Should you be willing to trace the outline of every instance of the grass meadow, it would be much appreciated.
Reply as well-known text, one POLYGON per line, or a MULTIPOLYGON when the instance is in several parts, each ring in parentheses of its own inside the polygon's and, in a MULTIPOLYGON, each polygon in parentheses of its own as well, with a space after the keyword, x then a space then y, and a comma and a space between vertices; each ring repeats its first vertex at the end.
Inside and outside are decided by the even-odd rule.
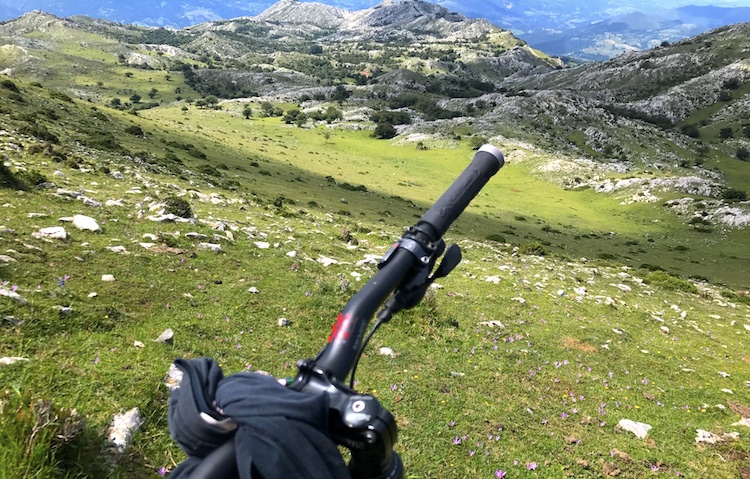
MULTIPOLYGON (((24 359, 0 368, 0 478, 156 478, 185 457, 168 435, 166 373, 174 358, 215 357, 227 373, 260 369, 280 377, 295 375, 295 361, 318 353, 342 305, 377 269, 366 259, 383 254, 459 174, 473 155, 467 144, 426 150, 371 138, 367 130, 333 129, 329 139, 317 128, 296 128, 276 118, 243 117, 237 104, 215 111, 177 103, 130 114, 99 106, 120 146, 146 160, 68 143, 68 160, 55 159, 28 136, 0 135, 0 146, 14 175, 34 171, 56 184, 56 188, 0 189, 1 276, 4 294, 0 298, 0 356, 24 359), (145 421, 124 453, 113 453, 105 440, 112 415, 138 406, 145 421), (157 222, 149 219, 171 195, 188 200, 193 214, 192 222, 157 222), (78 214, 94 217, 103 231, 81 231, 62 219, 78 214), (65 226, 65 240, 35 238, 33 234, 49 226, 65 226), (167 327, 174 330, 174 344, 154 342, 167 327), (202 249, 201 242, 221 244, 221 253, 202 249), (142 128, 143 136, 124 133, 131 126, 142 128), (85 204, 79 195, 98 201, 98 207, 85 204)), ((445 238, 462 246, 464 260, 418 307, 394 319, 376 335, 358 367, 358 390, 375 394, 395 415, 401 432, 397 446, 409 478, 750 477, 748 427, 737 424, 750 407, 750 308, 747 301, 747 231, 698 232, 658 205, 621 205, 621 198, 584 191, 565 191, 535 176, 528 156, 513 154, 445 238), (739 431, 739 437, 712 445, 695 443, 698 428, 719 435, 739 431), (653 427, 643 440, 617 426, 625 418, 653 427), (395 351, 392 358, 377 353, 384 345, 395 351)), ((92 106, 74 101, 62 121, 85 125, 92 106)), ((21 91, 28 107, 52 101, 24 84, 21 91)), ((498 141, 499 148, 513 153, 522 146, 498 141)), ((6 113, 16 100, 1 98, 6 113)))

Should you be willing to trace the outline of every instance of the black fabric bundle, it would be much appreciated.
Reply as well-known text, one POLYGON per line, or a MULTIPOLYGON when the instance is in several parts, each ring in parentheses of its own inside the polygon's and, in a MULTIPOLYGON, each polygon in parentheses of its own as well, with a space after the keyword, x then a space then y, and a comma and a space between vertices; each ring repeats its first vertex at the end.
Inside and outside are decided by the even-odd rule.
POLYGON ((176 359, 175 364, 184 373, 180 387, 172 391, 169 403, 169 427, 171 436, 190 457, 184 461, 170 474, 170 478, 189 479, 191 474, 206 456, 234 436, 237 467, 240 479, 307 479, 337 479, 350 478, 349 472, 336 445, 327 434, 328 398, 324 395, 304 394, 285 388, 272 377, 250 372, 238 373, 225 378, 218 364, 209 357, 191 360, 176 359))

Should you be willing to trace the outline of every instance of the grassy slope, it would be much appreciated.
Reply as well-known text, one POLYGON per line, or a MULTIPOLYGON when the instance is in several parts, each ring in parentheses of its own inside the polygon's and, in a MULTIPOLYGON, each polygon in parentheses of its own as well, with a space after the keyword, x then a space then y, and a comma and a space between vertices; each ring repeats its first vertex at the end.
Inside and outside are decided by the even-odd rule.
MULTIPOLYGON (((95 199, 124 198, 128 206, 94 208, 44 192, 0 191, 9 213, 4 219, 3 244, 18 262, 0 266, 4 279, 30 301, 24 306, 2 298, 3 316, 12 315, 21 325, 4 322, 0 356, 27 356, 31 361, 0 368, 3 383, 34 398, 51 398, 59 407, 75 407, 90 420, 70 470, 91 477, 155 477, 157 467, 171 467, 182 457, 166 432, 166 391, 160 383, 173 357, 215 356, 227 372, 261 368, 280 376, 292 374, 294 360, 315 354, 328 333, 332 319, 358 285, 351 271, 371 276, 374 267, 352 265, 367 253, 381 254, 458 173, 471 155, 468 150, 417 150, 370 139, 365 132, 338 132, 327 142, 317 132, 285 126, 277 119, 243 119, 236 113, 169 107, 141 112, 138 118, 107 109, 110 130, 120 132, 133 121, 146 131, 146 140, 118 133, 125 148, 164 157, 168 141, 193 143, 214 165, 225 163, 223 174, 241 184, 235 193, 209 186, 207 178, 189 174, 205 163, 173 148, 186 164, 172 174, 144 170, 113 155, 84 156, 95 171, 87 174, 40 156, 6 150, 17 165, 39 170, 51 179, 55 168, 66 173, 59 186, 87 188, 95 199), (193 230, 213 236, 210 225, 154 224, 137 217, 138 204, 175 193, 170 184, 247 201, 242 208, 190 201, 199 219, 222 219, 237 227, 234 243, 222 239, 223 254, 203 252, 183 234, 193 230), (120 458, 113 472, 97 457, 101 433, 112 413, 140 406, 147 421, 128 454, 120 458), (77 213, 92 215, 104 225, 103 235, 69 230, 70 238, 61 244, 31 239, 31 232, 77 213), (144 233, 159 234, 184 254, 148 252, 137 245, 144 233), (329 175, 355 185, 367 185, 368 193, 346 191, 324 179, 329 175), (168 326, 177 332, 174 347, 150 342, 168 326), (346 227, 361 243, 353 251, 339 238, 346 227), (314 259, 329 256, 346 263, 325 268, 314 259), (105 174, 104 166, 125 172, 121 182, 105 174), (127 246, 126 257, 104 249, 116 245, 127 246), (279 209, 271 204, 281 195, 293 201, 279 209), (279 316, 293 320, 290 329, 276 327, 279 316), (101 283, 101 274, 115 274, 116 283, 101 283), (255 241, 267 241, 280 246, 260 250, 255 241), (55 306, 72 306, 73 313, 61 316, 55 306), (142 194, 127 192, 146 181, 142 194), (28 218, 28 213, 47 213, 47 218, 28 218), (251 285, 261 290, 257 296, 246 291, 251 285), (417 208, 391 195, 415 201, 417 208)), ((641 229, 660 240, 640 243, 657 262, 687 263, 701 247, 690 235, 678 241, 691 247, 686 253, 667 251, 677 221, 647 205, 626 208, 590 192, 564 192, 534 180, 524 166, 510 162, 483 192, 450 236, 463 245, 465 261, 432 298, 379 333, 359 372, 360 388, 376 394, 396 414, 401 430, 399 446, 411 478, 491 477, 497 469, 528 477, 598 477, 619 468, 621 477, 673 475, 736 477, 748 455, 747 438, 728 446, 696 448, 693 430, 731 431, 738 416, 717 404, 750 403, 745 377, 749 308, 731 307, 708 292, 701 296, 646 286, 614 265, 512 255, 512 247, 473 241, 498 230, 519 243, 539 238, 593 258, 597 250, 621 256, 624 240, 641 229), (641 441, 613 427, 623 417, 654 425, 650 439, 641 441), (380 346, 392 347, 398 356, 391 359, 372 353, 380 346), (505 327, 492 329, 478 323, 498 319, 505 327), (580 233, 597 232, 600 238, 573 238, 580 233), (579 300, 573 286, 589 289, 579 300), (644 215, 656 215, 661 222, 643 221, 644 215), (546 223, 562 233, 540 231, 546 223)), ((47 102, 43 93, 19 83, 28 103, 47 102)), ((87 105, 76 104, 65 122, 91 111, 87 105)), ((713 249, 729 254, 724 242, 713 249)))
MULTIPOLYGON (((31 361, 0 368, 0 377, 14 405, 30 398, 51 398, 59 407, 76 407, 90 421, 76 450, 66 450, 70 477, 155 477, 157 467, 171 467, 183 457, 166 432, 166 391, 160 382, 174 357, 216 356, 227 372, 261 368, 280 376, 292 374, 294 360, 315 354, 329 332, 333 317, 358 286, 352 271, 371 276, 375 267, 352 265, 368 253, 380 254, 427 207, 462 169, 472 154, 469 148, 420 150, 370 139, 367 132, 337 131, 328 142, 319 132, 284 125, 277 119, 243 119, 237 105, 218 112, 173 104, 178 86, 187 98, 195 97, 176 72, 168 81, 163 72, 132 69, 117 65, 117 45, 95 35, 85 38, 88 48, 63 30, 55 53, 35 52, 43 69, 17 72, 43 82, 45 90, 19 82, 26 104, 15 103, 0 89, 4 123, 12 131, 21 123, 16 114, 63 107, 61 120, 35 119, 55 132, 92 173, 84 173, 41 153, 27 153, 34 140, 0 136, 0 144, 16 169, 35 168, 67 189, 86 188, 95 199, 124 198, 127 206, 94 208, 41 191, 22 193, 0 189, 0 202, 7 207, 1 245, 18 262, 0 265, 1 278, 30 301, 25 306, 1 297, 0 356, 24 356, 31 361), (213 205, 190 199, 199 219, 222 219, 237 227, 234 242, 216 239, 210 225, 156 224, 137 218, 140 207, 188 188, 245 201, 244 205, 213 205), (133 116, 98 105, 110 121, 96 123, 90 104, 55 101, 46 88, 70 91, 71 81, 53 72, 72 61, 81 68, 72 84, 102 102, 157 90, 164 106, 133 116), (140 406, 147 421, 131 449, 111 467, 100 455, 102 433, 113 413, 140 406), (115 155, 73 148, 70 142, 98 128, 111 131, 128 152, 145 152, 159 164, 170 151, 185 164, 147 169, 115 155), (48 243, 30 238, 33 231, 78 213, 95 216, 104 226, 103 235, 70 230, 67 242, 48 243), (146 251, 137 244, 144 233, 155 234, 184 253, 146 251), (195 230, 222 244, 223 254, 206 253, 183 235, 195 230), (168 326, 177 332, 174 347, 151 342, 168 326), (208 158, 196 159, 169 142, 191 143, 208 158), (220 178, 191 174, 207 164, 219 168, 220 178), (361 243, 352 251, 340 237, 348 228, 361 243), (348 191, 325 177, 368 188, 368 193, 348 191), (130 124, 144 128, 145 140, 123 132, 130 124), (347 263, 325 267, 314 261, 322 255, 347 263), (125 172, 124 182, 107 175, 104 166, 125 172), (105 248, 124 244, 130 254, 123 256, 105 248), (279 316, 293 320, 290 329, 276 327, 279 316), (116 283, 101 283, 101 274, 115 274, 116 283), (57 306, 71 306, 74 312, 62 316, 57 306), (280 245, 260 250, 255 241, 280 245), (47 218, 29 218, 28 213, 47 213, 47 218), (19 152, 10 146, 15 141, 27 147, 19 152), (128 193, 137 184, 144 193, 128 193)), ((510 159, 448 235, 463 245, 465 260, 432 299, 379 332, 358 373, 362 391, 374 392, 397 416, 401 433, 398 447, 411 478, 493 477, 496 469, 527 477, 598 477, 620 468, 620 477, 668 476, 737 477, 748 457, 747 437, 732 445, 704 448, 693 445, 695 428, 729 432, 739 416, 716 405, 750 404, 746 383, 748 306, 731 306, 712 289, 698 296, 640 283, 645 271, 623 271, 618 261, 655 264, 685 276, 698 275, 737 287, 747 287, 748 232, 696 233, 655 205, 620 206, 620 198, 561 190, 533 176, 530 163, 510 159), (513 254, 512 246, 477 242, 498 233, 514 244, 540 242, 565 256, 545 259, 513 254), (653 424, 652 436, 643 442, 613 428, 623 416, 653 424), (392 347, 398 356, 391 359, 372 353, 380 346, 392 347), (495 318, 505 327, 491 330, 478 323, 495 318), (579 301, 573 287, 588 288, 579 301), (537 471, 527 471, 528 462, 538 462, 537 471)), ((0 477, 32 477, 31 472, 14 470, 14 461, 1 459, 0 477)), ((0 450, 19 453, 23 440, 12 436, 0 450)), ((499 144, 510 152, 519 145, 499 144)))

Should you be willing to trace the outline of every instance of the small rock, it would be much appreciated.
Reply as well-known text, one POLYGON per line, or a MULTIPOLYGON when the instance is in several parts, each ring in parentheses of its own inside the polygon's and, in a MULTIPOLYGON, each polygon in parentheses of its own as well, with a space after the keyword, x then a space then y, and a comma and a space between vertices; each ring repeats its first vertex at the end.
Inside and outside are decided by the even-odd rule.
POLYGON ((484 326, 501 328, 505 328, 505 325, 499 321, 495 320, 490 320, 492 321, 488 321, 480 322, 479 324, 484 326))
POLYGON ((725 378, 730 377, 730 374, 723 371, 719 371, 718 374, 723 377, 725 378))
POLYGON ((87 295, 88 298, 93 298, 98 296, 99 295, 95 292, 92 292, 87 295))
POLYGON ((285 254, 289 257, 294 258, 297 256, 297 252, 295 251, 290 251, 285 254))
POLYGON ((111 274, 104 274, 103 276, 102 274, 101 280, 105 282, 112 282, 116 280, 114 276, 111 274))
POLYGON ((121 172, 117 171, 116 171, 111 174, 113 178, 120 180, 124 179, 124 176, 121 172))
POLYGON ((144 348, 145 346, 145 344, 140 341, 136 340, 135 340, 133 344, 135 348, 144 348))
POLYGON ((258 241, 254 243, 259 249, 269 249, 270 247, 270 243, 268 242, 264 242, 258 241))
POLYGON ((648 431, 653 427, 647 424, 634 421, 627 419, 623 419, 619 421, 618 426, 622 429, 632 433, 637 437, 641 439, 645 439, 648 434, 648 431))
POLYGON ((121 454, 125 450, 132 440, 133 436, 144 422, 137 407, 124 413, 115 415, 112 420, 108 433, 108 440, 121 454))
POLYGON ((174 333, 172 329, 171 328, 167 328, 164 332, 160 333, 162 334, 154 340, 156 342, 168 344, 173 344, 174 340, 174 333))
POLYGON ((521 304, 526 304, 526 300, 520 297, 515 297, 510 299, 513 301, 516 301, 520 303, 521 304))
POLYGON ((450 375, 453 377, 464 377, 465 375, 465 373, 455 371, 451 371, 450 375))
POLYGON ((181 384, 183 377, 183 372, 176 366, 172 362, 168 370, 167 376, 165 379, 165 384, 170 391, 172 391, 179 388, 181 384))
POLYGON ((207 235, 196 232, 189 232, 185 234, 185 237, 189 239, 205 239, 209 237, 207 235))
POLYGON ((395 358, 395 354, 393 350, 391 348, 387 347, 381 347, 379 350, 379 354, 387 356, 391 358, 395 358))
POLYGON ((331 265, 334 264, 338 264, 338 261, 334 259, 322 256, 318 258, 317 262, 322 264, 322 265, 326 267, 331 265))
POLYGON ((280 327, 288 327, 291 325, 291 321, 286 318, 282 318, 284 317, 277 319, 277 325, 280 327))
POLYGON ((123 201, 124 200, 114 200, 110 199, 105 202, 106 207, 111 207, 115 206, 120 207, 124 207, 125 205, 123 201))
POLYGON ((121 245, 116 246, 106 247, 106 249, 110 251, 115 253, 124 254, 128 253, 125 247, 121 245))
POLYGON ((26 304, 27 300, 16 292, 11 290, 4 287, 0 287, 0 296, 5 296, 10 298, 22 304, 26 304))
POLYGON ((74 215, 72 221, 74 226, 80 230, 83 230, 95 232, 101 232, 102 228, 94 218, 88 216, 77 214, 79 215, 74 215))
POLYGON ((565 295, 565 291, 561 289, 557 291, 557 296, 562 297, 565 295))
POLYGON ((258 294, 260 292, 258 288, 253 286, 248 289, 248 293, 249 292, 253 294, 258 294))
POLYGON ((485 282, 489 282, 495 284, 499 284, 500 282, 500 277, 498 276, 490 276, 485 278, 485 282))
POLYGON ((49 227, 43 228, 36 232, 32 233, 33 237, 41 239, 54 239, 65 240, 67 237, 67 233, 64 227, 55 226, 53 227, 49 227))
POLYGON ((27 358, 19 357, 3 357, 1 358, 0 359, 0 365, 9 365, 13 364, 17 362, 25 361, 29 361, 28 360, 27 358))
POLYGON ((709 431, 698 429, 696 431, 697 434, 695 440, 696 443, 713 444, 730 441, 735 441, 739 439, 739 433, 735 432, 725 433, 719 436, 709 431))
POLYGON ((220 244, 202 242, 197 245, 198 249, 205 250, 209 250, 217 253, 222 252, 222 248, 220 244))
POLYGON ((0 261, 4 262, 5 263, 12 263, 17 262, 17 260, 7 255, 0 255, 0 261))

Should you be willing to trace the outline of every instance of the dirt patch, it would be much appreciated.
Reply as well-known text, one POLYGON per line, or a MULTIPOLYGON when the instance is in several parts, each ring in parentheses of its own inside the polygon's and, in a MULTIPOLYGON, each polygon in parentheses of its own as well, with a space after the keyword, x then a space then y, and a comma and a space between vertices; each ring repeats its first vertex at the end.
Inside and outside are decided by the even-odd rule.
POLYGON ((738 414, 742 418, 750 418, 750 407, 744 405, 739 403, 729 402, 728 405, 731 410, 738 414))
POLYGON ((591 353, 596 351, 596 347, 590 344, 581 341, 576 338, 570 337, 564 337, 562 343, 565 348, 569 348, 591 353))

